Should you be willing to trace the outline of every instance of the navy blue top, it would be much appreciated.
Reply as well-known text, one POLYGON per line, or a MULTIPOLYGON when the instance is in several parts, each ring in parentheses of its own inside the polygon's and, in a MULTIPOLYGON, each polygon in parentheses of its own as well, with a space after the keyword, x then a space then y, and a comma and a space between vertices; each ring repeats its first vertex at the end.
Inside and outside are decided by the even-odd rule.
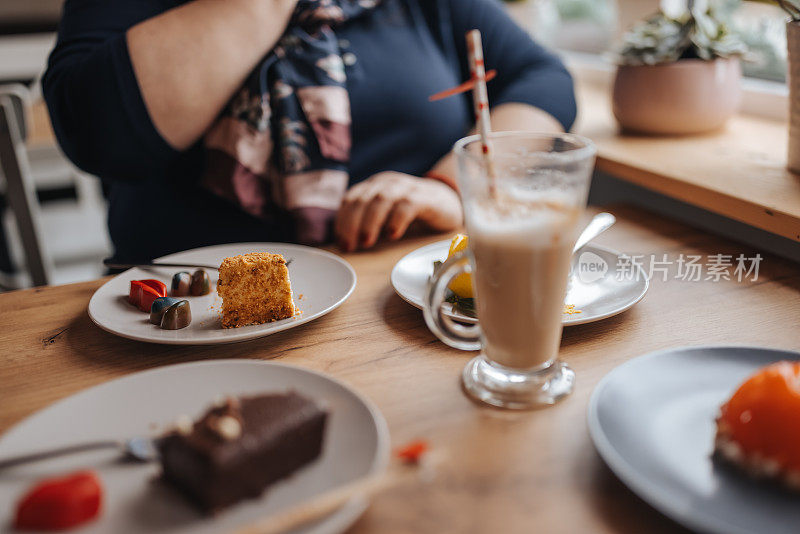
MULTIPOLYGON (((42 84, 55 131, 64 153, 79 167, 102 178, 110 187, 109 230, 119 259, 142 260, 189 248, 226 242, 291 240, 291 232, 280 220, 267 223, 252 217, 197 186, 203 163, 203 148, 199 143, 184 152, 173 149, 157 132, 144 105, 127 50, 125 30, 183 2, 174 0, 66 0, 56 45, 42 84)), ((560 62, 513 23, 497 0, 386 0, 376 11, 336 29, 341 45, 357 58, 347 69, 352 118, 351 183, 356 183, 384 169, 422 176, 473 126, 470 96, 465 95, 431 103, 427 96, 456 85, 468 78, 464 34, 475 27, 482 31, 486 68, 498 70, 497 78, 489 83, 490 106, 512 101, 526 103, 548 111, 568 130, 576 114, 571 78, 560 62)))

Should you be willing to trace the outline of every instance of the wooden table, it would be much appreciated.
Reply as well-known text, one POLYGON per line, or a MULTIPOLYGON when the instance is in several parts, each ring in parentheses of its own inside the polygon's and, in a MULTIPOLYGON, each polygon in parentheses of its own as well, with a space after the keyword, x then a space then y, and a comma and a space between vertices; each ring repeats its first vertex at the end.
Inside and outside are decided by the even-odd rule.
MULTIPOLYGON (((393 294, 388 275, 395 262, 407 252, 443 236, 406 240, 371 252, 347 255, 360 279, 352 297, 338 310, 310 324, 253 342, 213 347, 174 347, 145 344, 118 338, 95 327, 87 316, 87 301, 104 280, 0 294, 0 431, 68 394, 132 372, 168 364, 214 358, 269 358, 327 372, 371 398, 386 416, 394 445, 419 437, 430 440, 447 458, 440 477, 430 485, 398 487, 378 497, 354 529, 354 533, 518 533, 541 532, 600 533, 674 532, 681 529, 638 499, 612 475, 593 449, 586 429, 585 412, 593 387, 610 369, 635 356, 667 347, 697 344, 753 344, 790 349, 800 349, 800 271, 796 265, 765 255, 757 282, 691 282, 654 280, 646 298, 628 312, 604 321, 565 329, 561 353, 578 374, 576 392, 556 407, 521 413, 486 408, 470 402, 459 389, 459 373, 472 354, 451 349, 438 342, 426 328, 421 313, 393 294)), ((735 254, 753 255, 754 251, 632 208, 611 208, 620 221, 597 241, 632 254, 735 254)))

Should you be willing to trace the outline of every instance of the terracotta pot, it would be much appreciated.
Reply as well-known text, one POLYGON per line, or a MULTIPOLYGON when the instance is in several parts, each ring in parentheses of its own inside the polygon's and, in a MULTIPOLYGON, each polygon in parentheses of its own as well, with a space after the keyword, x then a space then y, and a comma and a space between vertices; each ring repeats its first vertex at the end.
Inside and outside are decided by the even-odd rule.
POLYGON ((791 171, 800 173, 800 23, 789 21, 787 25, 788 67, 788 76, 790 111, 788 153, 788 166, 791 171))
POLYGON ((667 64, 651 66, 619 66, 615 77, 613 93, 613 113, 624 130, 651 134, 690 134, 706 132, 720 128, 738 109, 741 99, 741 67, 737 58, 711 60, 687 59, 667 64))

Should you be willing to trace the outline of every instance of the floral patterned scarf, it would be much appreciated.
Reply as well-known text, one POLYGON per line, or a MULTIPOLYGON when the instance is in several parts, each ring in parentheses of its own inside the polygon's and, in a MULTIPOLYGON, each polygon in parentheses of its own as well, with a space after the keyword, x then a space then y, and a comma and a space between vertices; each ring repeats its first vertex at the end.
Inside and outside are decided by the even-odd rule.
POLYGON ((271 52, 262 60, 205 135, 206 165, 202 181, 204 187, 240 206, 245 211, 264 220, 285 213, 291 217, 296 241, 309 244, 319 244, 328 240, 332 223, 348 185, 348 165, 351 143, 349 97, 346 88, 346 76, 339 44, 334 32, 335 26, 375 8, 381 0, 299 0, 286 32, 271 52))

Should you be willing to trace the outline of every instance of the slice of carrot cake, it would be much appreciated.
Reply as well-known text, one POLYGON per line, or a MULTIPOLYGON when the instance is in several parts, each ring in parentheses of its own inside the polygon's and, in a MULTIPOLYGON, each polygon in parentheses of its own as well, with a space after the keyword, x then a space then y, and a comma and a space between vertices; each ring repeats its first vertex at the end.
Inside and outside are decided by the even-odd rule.
POLYGON ((222 309, 222 328, 229 328, 264 323, 292 317, 296 313, 286 261, 282 255, 266 253, 250 253, 224 259, 219 269, 218 293, 223 300, 222 309))

